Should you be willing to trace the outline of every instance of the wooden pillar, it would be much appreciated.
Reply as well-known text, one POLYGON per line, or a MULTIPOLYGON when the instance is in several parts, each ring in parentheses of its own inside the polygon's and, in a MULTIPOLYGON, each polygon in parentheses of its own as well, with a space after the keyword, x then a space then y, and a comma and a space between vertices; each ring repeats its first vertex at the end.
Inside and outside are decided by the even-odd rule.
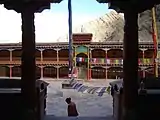
POLYGON ((43 61, 43 50, 45 49, 40 49, 41 59, 41 65, 43 61))
MULTIPOLYGON (((10 63, 11 65, 12 63, 12 49, 8 50, 10 51, 10 63)), ((10 73, 9 76, 11 79, 12 75, 12 66, 10 65, 9 68, 10 73)))
POLYGON ((33 116, 31 117, 35 119, 35 114, 36 100, 36 69, 35 54, 36 50, 35 41, 35 32, 34 17, 34 13, 33 6, 30 4, 26 4, 26 5, 21 12, 22 24, 22 58, 21 62, 22 68, 21 70, 22 74, 22 92, 24 104, 24 106, 29 113, 25 113, 28 114, 30 115, 25 117, 33 116))
POLYGON ((59 49, 57 49, 57 64, 59 61, 59 49))
POLYGON ((107 79, 107 67, 108 69, 107 64, 107 54, 108 50, 107 49, 105 50, 106 54, 105 58, 106 68, 106 81, 107 79))
POLYGON ((76 46, 74 46, 74 67, 76 68, 77 61, 76 60, 76 46))
POLYGON ((138 17, 138 13, 134 11, 131 7, 130 9, 127 9, 124 13, 125 24, 124 29, 124 35, 123 50, 124 48, 123 55, 123 69, 124 79, 123 77, 124 85, 124 107, 123 111, 124 115, 124 120, 129 120, 134 118, 135 116, 136 103, 138 94, 138 89, 137 91, 138 85, 138 48, 138 22, 137 24, 138 17))
POLYGON ((57 68, 57 81, 59 78, 59 65, 57 68))
POLYGON ((89 53, 90 57, 89 55, 90 63, 90 79, 92 79, 92 61, 91 63, 92 55, 92 48, 90 48, 89 53))
POLYGON ((11 65, 9 66, 10 74, 9 76, 11 79, 12 75, 12 66, 11 65))
POLYGON ((41 57, 41 68, 40 66, 41 70, 41 78, 43 78, 43 50, 45 49, 40 49, 41 57))
POLYGON ((41 66, 40 69, 41 67, 41 78, 43 78, 43 68, 45 67, 41 66))
POLYGON ((14 50, 10 49, 9 52, 10 50, 10 63, 12 60, 12 51, 14 50))
POLYGON ((21 30, 22 28, 22 42, 21 69, 21 90, 23 101, 23 116, 25 120, 36 120, 36 116, 38 120, 40 116, 41 115, 36 114, 38 109, 37 108, 36 91, 39 89, 36 89, 36 66, 35 55, 36 51, 35 40, 35 36, 34 13, 37 12, 41 12, 45 9, 49 9, 50 7, 50 1, 43 2, 33 1, 22 1, 20 2, 5 2, 4 7, 10 10, 14 10, 18 13, 21 13, 22 25, 21 30))
POLYGON ((88 45, 88 59, 87 57, 88 61, 87 72, 88 70, 87 75, 87 80, 90 80, 91 79, 90 74, 90 49, 88 45))
MULTIPOLYGON (((143 54, 142 52, 143 56, 143 65, 144 63, 145 55, 144 54, 145 50, 142 50, 143 54)), ((145 78, 145 70, 144 67, 142 73, 143 71, 143 78, 145 78)))
POLYGON ((41 78, 43 78, 43 50, 45 49, 40 49, 40 54, 41 54, 40 58, 41 56, 40 62, 41 60, 41 67, 40 65, 41 71, 41 78))

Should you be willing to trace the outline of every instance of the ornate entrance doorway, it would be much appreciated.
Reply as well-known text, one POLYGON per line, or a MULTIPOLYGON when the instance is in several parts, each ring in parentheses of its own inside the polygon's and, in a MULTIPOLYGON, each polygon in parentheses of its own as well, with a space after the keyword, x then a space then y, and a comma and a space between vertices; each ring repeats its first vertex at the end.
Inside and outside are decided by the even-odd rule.
POLYGON ((76 55, 76 66, 78 70, 78 78, 81 79, 87 79, 87 75, 88 69, 87 70, 88 66, 88 56, 87 55, 83 53, 80 53, 76 55))
POLYGON ((75 59, 76 57, 75 61, 76 59, 75 64, 76 68, 77 66, 78 73, 77 77, 78 79, 82 79, 86 80, 88 77, 87 78, 88 74, 88 70, 89 64, 88 66, 89 61, 88 63, 89 57, 88 59, 89 56, 88 55, 89 51, 88 53, 88 47, 84 46, 78 46, 77 48, 76 46, 75 53, 75 59))

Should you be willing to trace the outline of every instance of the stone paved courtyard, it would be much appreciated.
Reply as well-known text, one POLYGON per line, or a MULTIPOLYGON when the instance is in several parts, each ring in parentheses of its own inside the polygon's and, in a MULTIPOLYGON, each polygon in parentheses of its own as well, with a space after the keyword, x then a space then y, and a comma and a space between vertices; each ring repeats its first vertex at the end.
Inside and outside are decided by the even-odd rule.
MULTIPOLYGON (((53 82, 49 82, 48 90, 47 107, 47 113, 48 115, 52 115, 56 117, 63 117, 67 116, 67 105, 65 102, 65 98, 70 97, 71 97, 73 101, 77 104, 77 107, 79 114, 80 117, 102 117, 111 116, 112 114, 112 99, 110 95, 106 94, 105 94, 101 97, 98 96, 93 94, 83 93, 77 92, 76 90, 70 89, 62 89, 61 87, 62 81, 51 81, 53 82)), ((102 80, 98 82, 93 82, 83 83, 91 86, 108 86, 108 82, 105 81, 107 80, 102 80)))

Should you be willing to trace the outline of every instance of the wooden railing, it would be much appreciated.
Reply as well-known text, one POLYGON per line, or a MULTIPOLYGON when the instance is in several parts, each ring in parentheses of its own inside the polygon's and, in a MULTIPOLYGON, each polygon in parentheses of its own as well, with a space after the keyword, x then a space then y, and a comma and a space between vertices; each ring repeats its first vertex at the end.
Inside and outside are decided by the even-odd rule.
MULTIPOLYGON (((12 57, 13 62, 14 61, 18 61, 21 60, 21 57, 12 57)), ((1 57, 0 59, 1 61, 1 57)))
MULTIPOLYGON (((100 64, 115 65, 122 65, 123 63, 123 59, 119 58, 106 58, 108 59, 104 58, 91 58, 90 61, 91 64, 100 64)), ((43 59, 42 63, 40 58, 36 58, 36 64, 66 64, 68 63, 68 59, 70 58, 58 58, 58 61, 57 58, 43 58, 43 59)), ((10 61, 10 59, 6 57, 7 58, 1 58, 0 56, 0 64, 21 64, 21 58, 17 57, 12 58, 12 61, 10 61)), ((139 58, 139 65, 153 65, 154 61, 154 59, 150 58, 143 58, 145 59, 139 58)))
MULTIPOLYGON (((43 58, 43 61, 58 61, 56 60, 61 61, 68 61, 68 57, 64 58, 57 58, 59 59, 52 57, 48 58, 43 58)), ((8 57, 0 57, 0 61, 9 60, 11 59, 8 57)), ((14 57, 13 56, 12 61, 17 61, 21 60, 21 57, 14 57)), ((35 59, 39 61, 42 59, 39 57, 37 58, 35 59)))
POLYGON ((0 57, 0 61, 3 60, 1 61, 6 60, 10 60, 10 58, 8 57, 2 57, 4 58, 0 57))
MULTIPOLYGON (((36 59, 36 64, 43 64, 41 65, 50 64, 68 64, 68 58, 61 58, 58 62, 56 58, 52 58, 51 60, 51 58, 43 59, 42 63, 41 61, 38 57, 38 59, 36 59)), ((0 57, 0 65, 4 65, 8 64, 19 65, 21 64, 21 59, 19 58, 15 58, 11 60, 13 61, 10 61, 10 60, 6 58, 5 60, 5 58, 1 59, 0 57)))
POLYGON ((43 58, 43 61, 57 61, 57 58, 43 58))
MULTIPOLYGON (((118 64, 122 65, 123 63, 123 59, 119 58, 120 59, 114 58, 106 58, 108 59, 104 58, 92 58, 91 60, 91 64, 118 64)), ((144 58, 139 58, 139 62, 138 60, 140 66, 141 65, 149 65, 154 63, 154 59, 150 58, 146 58, 142 59, 144 58)))
POLYGON ((59 61, 68 61, 70 59, 68 58, 59 58, 59 61))

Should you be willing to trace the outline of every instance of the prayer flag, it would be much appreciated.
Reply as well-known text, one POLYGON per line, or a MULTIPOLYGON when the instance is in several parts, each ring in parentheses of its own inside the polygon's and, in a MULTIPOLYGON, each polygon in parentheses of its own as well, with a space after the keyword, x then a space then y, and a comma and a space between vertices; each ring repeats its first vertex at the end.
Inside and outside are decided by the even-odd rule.
POLYGON ((106 87, 103 87, 99 93, 98 92, 98 96, 103 96, 104 92, 106 91, 106 87))
POLYGON ((92 90, 91 94, 95 94, 96 92, 100 87, 96 87, 92 90))

